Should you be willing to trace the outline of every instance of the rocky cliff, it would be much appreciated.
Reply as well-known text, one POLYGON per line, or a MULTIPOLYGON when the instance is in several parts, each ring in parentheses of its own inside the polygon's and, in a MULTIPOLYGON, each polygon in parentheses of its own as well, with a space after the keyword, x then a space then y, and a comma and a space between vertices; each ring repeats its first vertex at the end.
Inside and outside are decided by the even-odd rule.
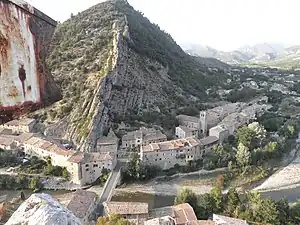
POLYGON ((6 224, 7 225, 25 224, 36 225, 79 225, 84 225, 77 217, 73 215, 73 213, 61 205, 48 194, 34 194, 24 202, 21 205, 13 214, 6 224))
POLYGON ((182 105, 206 99, 205 90, 217 84, 227 77, 221 72, 215 73, 207 70, 207 61, 203 62, 188 55, 177 45, 170 35, 160 30, 158 26, 153 24, 139 12, 135 11, 125 0, 111 0, 97 5, 73 17, 58 27, 54 35, 51 53, 47 61, 55 80, 61 87, 63 94, 63 100, 59 102, 46 113, 46 117, 53 124, 45 131, 49 135, 60 136, 72 140, 79 146, 81 150, 94 151, 98 139, 114 124, 127 116, 142 115, 146 112, 167 112, 182 105))
POLYGON ((43 105, 53 102, 61 98, 60 92, 50 75, 45 64, 45 60, 53 33, 54 33, 56 22, 51 19, 22 0, 0 1, 0 67, 0 123, 10 118, 16 114, 20 114, 43 105))

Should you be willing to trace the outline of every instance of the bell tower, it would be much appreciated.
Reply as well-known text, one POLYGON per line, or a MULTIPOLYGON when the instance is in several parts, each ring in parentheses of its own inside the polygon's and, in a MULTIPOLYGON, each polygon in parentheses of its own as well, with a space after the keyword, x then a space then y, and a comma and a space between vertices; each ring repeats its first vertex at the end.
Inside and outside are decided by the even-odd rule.
POLYGON ((203 136, 207 136, 207 126, 208 128, 207 119, 207 112, 205 111, 200 111, 200 135, 203 136))

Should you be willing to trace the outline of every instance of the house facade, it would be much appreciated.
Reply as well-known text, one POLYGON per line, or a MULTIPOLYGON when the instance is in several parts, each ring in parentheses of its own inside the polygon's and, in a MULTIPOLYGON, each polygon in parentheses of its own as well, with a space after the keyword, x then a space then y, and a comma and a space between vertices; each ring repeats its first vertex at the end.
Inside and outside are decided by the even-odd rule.
POLYGON ((130 149, 141 146, 144 146, 152 143, 156 143, 160 142, 167 141, 167 136, 165 135, 160 131, 152 128, 147 128, 143 127, 138 130, 134 131, 128 133, 122 137, 122 143, 121 147, 123 150, 130 149))
POLYGON ((140 157, 141 161, 147 165, 155 166, 159 167, 164 170, 169 169, 173 167, 177 164, 181 166, 185 166, 189 161, 194 161, 202 158, 203 154, 203 150, 201 148, 201 142, 194 138, 188 137, 190 138, 180 139, 164 142, 150 144, 146 146, 142 146, 140 152, 140 157))
POLYGON ((229 134, 229 130, 225 124, 222 124, 218 125, 210 129, 209 130, 209 136, 214 136, 218 137, 220 143, 222 143, 227 137, 228 139, 229 134))
POLYGON ((198 138, 198 129, 194 128, 190 128, 183 126, 179 125, 181 126, 176 127, 175 129, 175 133, 177 138, 185 138, 189 137, 198 138))

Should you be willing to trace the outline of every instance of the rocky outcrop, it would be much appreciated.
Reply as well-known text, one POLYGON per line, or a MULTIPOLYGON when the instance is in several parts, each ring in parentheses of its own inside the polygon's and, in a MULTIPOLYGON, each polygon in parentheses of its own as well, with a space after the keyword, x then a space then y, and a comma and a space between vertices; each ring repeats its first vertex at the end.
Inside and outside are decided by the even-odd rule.
MULTIPOLYGON (((129 114, 140 114, 145 111, 159 111, 164 108, 176 108, 182 103, 182 99, 188 99, 191 95, 195 95, 193 99, 198 99, 205 93, 206 79, 206 72, 205 67, 192 57, 186 55, 169 35, 163 32, 130 6, 126 1, 112 0, 97 5, 75 16, 58 27, 54 37, 51 54, 48 60, 49 67, 53 68, 53 75, 57 83, 61 86, 64 96, 63 100, 50 110, 56 114, 54 119, 55 123, 48 127, 46 131, 48 135, 60 136, 72 140, 82 151, 94 151, 98 139, 107 133, 113 122, 119 117, 123 117, 129 114)), ((209 80, 214 76, 210 73, 209 80)))
POLYGON ((24 202, 21 205, 13 214, 6 224, 7 225, 25 224, 36 225, 83 225, 79 218, 75 217, 72 212, 67 209, 61 205, 48 194, 34 194, 24 202))

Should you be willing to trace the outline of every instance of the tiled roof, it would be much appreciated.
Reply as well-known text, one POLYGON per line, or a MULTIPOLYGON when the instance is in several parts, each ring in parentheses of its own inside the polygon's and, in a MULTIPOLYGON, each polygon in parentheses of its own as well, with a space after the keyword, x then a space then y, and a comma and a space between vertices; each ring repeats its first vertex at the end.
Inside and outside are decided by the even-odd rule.
POLYGON ((96 152, 90 153, 78 152, 74 154, 68 159, 69 162, 76 163, 88 163, 96 161, 110 161, 114 159, 115 155, 114 153, 108 152, 96 152))
POLYGON ((10 146, 14 141, 14 136, 6 135, 1 135, 0 138, 0 145, 5 146, 10 146))
POLYGON ((184 224, 197 225, 198 223, 197 218, 193 209, 188 203, 183 203, 183 204, 166 207, 161 208, 157 208, 150 211, 150 215, 148 215, 152 218, 155 218, 160 217, 169 216, 175 219, 177 225, 178 224, 184 224))
POLYGON ((180 124, 179 128, 183 130, 185 132, 191 132, 196 131, 199 129, 193 128, 189 128, 185 126, 181 126, 180 124))
POLYGON ((72 163, 79 163, 83 162, 84 158, 84 154, 86 153, 83 152, 78 152, 76 153, 69 158, 68 161, 72 163))
POLYGON ((79 218, 84 218, 86 215, 91 205, 92 204, 93 204, 96 199, 97 195, 93 192, 81 190, 77 190, 74 194, 72 198, 67 207, 70 211, 72 211, 75 216, 79 218))
POLYGON ((24 133, 20 134, 20 135, 16 137, 16 141, 21 142, 19 143, 23 143, 28 140, 36 134, 30 133, 24 133))
POLYGON ((131 215, 138 214, 148 214, 148 203, 136 202, 116 202, 110 201, 112 202, 108 202, 104 203, 104 206, 108 213, 109 214, 131 215))
POLYGON ((202 139, 200 139, 200 141, 202 145, 206 145, 214 143, 218 141, 220 139, 218 137, 214 136, 208 136, 202 139))

